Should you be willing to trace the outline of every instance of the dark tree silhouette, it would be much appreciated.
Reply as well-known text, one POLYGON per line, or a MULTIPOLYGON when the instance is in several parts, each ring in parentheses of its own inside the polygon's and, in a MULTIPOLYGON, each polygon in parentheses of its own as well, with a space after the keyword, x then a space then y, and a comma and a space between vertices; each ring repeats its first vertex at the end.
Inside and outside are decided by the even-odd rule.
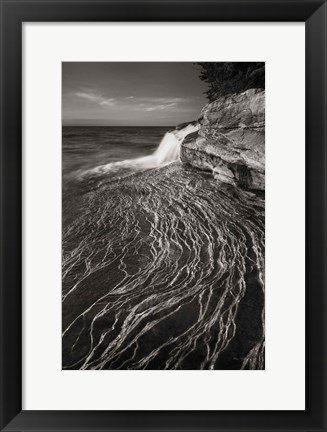
POLYGON ((206 93, 210 102, 221 96, 227 95, 244 91, 251 88, 265 88, 265 62, 229 62, 211 63, 203 62, 201 63, 196 63, 201 67, 200 74, 200 79, 208 83, 209 87, 208 91, 206 93))

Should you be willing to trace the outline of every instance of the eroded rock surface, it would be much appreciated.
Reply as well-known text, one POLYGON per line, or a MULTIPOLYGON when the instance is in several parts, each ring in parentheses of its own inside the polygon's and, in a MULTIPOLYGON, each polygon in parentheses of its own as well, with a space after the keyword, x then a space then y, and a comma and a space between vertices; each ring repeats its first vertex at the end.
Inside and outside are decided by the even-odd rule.
POLYGON ((180 156, 182 162, 204 170, 212 171, 215 178, 220 181, 252 189, 265 190, 265 91, 257 89, 251 89, 242 93, 224 97, 204 106, 199 119, 199 130, 187 136, 182 143, 180 156))

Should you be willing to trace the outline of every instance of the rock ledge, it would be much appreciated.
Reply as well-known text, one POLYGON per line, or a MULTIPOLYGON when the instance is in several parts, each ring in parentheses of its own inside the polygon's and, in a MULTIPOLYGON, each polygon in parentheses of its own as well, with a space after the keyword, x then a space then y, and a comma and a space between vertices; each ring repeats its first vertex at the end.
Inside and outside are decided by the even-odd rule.
POLYGON ((252 189, 265 190, 265 90, 251 89, 242 93, 220 98, 215 101, 204 106, 199 119, 199 130, 186 136, 182 143, 180 155, 181 160, 184 164, 188 164, 203 170, 211 171, 216 179, 223 182, 252 189))

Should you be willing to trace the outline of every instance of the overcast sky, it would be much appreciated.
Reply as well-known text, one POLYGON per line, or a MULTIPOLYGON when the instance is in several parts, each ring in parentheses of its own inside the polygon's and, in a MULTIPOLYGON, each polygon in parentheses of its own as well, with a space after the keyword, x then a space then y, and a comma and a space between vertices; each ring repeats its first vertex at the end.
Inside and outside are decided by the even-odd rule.
POLYGON ((199 79, 199 67, 191 63, 178 63, 174 62, 164 63, 138 63, 128 62, 124 63, 112 62, 100 63, 88 62, 63 62, 62 67, 62 107, 63 125, 70 125, 155 126, 165 125, 170 126, 196 119, 199 115, 202 106, 207 103, 206 97, 203 93, 206 89, 206 84, 199 79))

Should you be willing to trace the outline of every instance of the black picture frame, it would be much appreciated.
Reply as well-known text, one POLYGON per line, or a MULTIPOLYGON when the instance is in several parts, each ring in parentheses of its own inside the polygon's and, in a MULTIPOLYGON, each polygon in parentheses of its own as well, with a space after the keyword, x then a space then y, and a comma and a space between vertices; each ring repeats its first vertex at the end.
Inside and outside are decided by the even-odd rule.
POLYGON ((326 259, 326 163, 326 52, 327 9, 326 1, 318 0, 183 0, 161 1, 59 0, 1 0, 1 239, 1 323, 0 382, 1 386, 0 429, 4 431, 192 431, 315 431, 327 431, 326 414, 327 410, 326 387, 327 370, 326 343, 327 316, 325 275, 326 259), (306 34, 306 231, 306 335, 306 391, 306 411, 22 411, 22 143, 22 22, 81 22, 114 21, 202 21, 301 22, 305 22, 306 34))

